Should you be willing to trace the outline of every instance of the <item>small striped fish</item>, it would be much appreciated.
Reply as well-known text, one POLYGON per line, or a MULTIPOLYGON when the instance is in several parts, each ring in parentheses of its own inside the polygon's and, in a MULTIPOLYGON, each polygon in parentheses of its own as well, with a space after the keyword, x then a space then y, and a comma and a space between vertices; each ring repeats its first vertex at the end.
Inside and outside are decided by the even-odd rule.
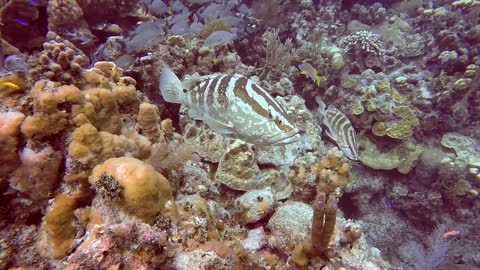
POLYGON ((319 111, 323 118, 323 122, 326 126, 328 128, 327 135, 335 141, 346 157, 352 160, 358 160, 358 146, 356 137, 356 133, 351 123, 345 114, 344 114, 335 107, 333 106, 326 107, 325 103, 319 98, 321 97, 316 97, 317 102, 319 105, 319 111))
POLYGON ((215 74, 181 82, 178 78, 170 69, 164 68, 160 75, 160 90, 163 97, 167 102, 183 104, 187 105, 189 109, 189 115, 193 118, 204 121, 213 131, 223 135, 238 138, 247 142, 262 145, 275 145, 292 143, 299 139, 299 130, 287 116, 286 110, 267 92, 253 81, 241 75, 235 74, 231 75, 221 74, 215 74))

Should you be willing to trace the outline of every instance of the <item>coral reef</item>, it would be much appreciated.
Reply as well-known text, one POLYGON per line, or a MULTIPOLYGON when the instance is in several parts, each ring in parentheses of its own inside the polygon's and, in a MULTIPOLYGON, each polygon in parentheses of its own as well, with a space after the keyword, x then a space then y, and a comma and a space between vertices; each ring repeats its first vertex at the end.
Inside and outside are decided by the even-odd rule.
POLYGON ((102 0, 2 1, 0 11, 0 268, 5 269, 365 269, 401 269, 410 268, 475 269, 479 267, 478 245, 480 174, 480 91, 480 34, 478 1, 320 1, 146 0, 124 1, 102 0), (206 105, 194 115, 186 102, 182 105, 165 102, 159 82, 162 68, 169 68, 180 80, 171 84, 205 104, 222 100, 228 107, 240 88, 243 104, 230 117, 249 111, 262 115, 263 123, 279 123, 268 111, 273 101, 255 88, 230 78, 235 73, 252 79, 273 97, 286 118, 298 128, 299 140, 283 145, 248 144, 236 137, 235 132, 215 133, 204 122, 215 123, 231 132, 231 123, 214 120, 206 105), (327 106, 334 106, 351 122, 359 141, 359 161, 349 161, 328 136, 331 130, 345 128, 344 118, 324 124, 316 101, 319 96, 327 106))
POLYGON ((215 179, 221 182, 231 188, 237 190, 250 190, 255 188, 258 186, 257 175, 260 171, 257 164, 255 162, 254 153, 251 149, 248 144, 240 140, 236 140, 227 147, 219 162, 217 170, 215 174, 215 179))

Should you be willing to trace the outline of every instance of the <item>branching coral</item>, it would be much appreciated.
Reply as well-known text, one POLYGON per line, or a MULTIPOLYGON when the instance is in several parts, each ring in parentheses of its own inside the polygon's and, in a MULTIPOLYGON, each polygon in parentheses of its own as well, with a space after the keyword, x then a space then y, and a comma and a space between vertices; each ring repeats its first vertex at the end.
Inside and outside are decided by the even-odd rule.
POLYGON ((325 158, 320 161, 318 165, 314 165, 311 169, 318 178, 319 176, 318 191, 324 192, 328 194, 334 192, 338 188, 345 188, 348 183, 352 177, 350 170, 350 166, 347 159, 346 159, 341 151, 337 148, 333 148, 328 151, 326 158, 325 158))
POLYGON ((93 88, 88 90, 84 91, 84 95, 86 101, 81 111, 98 130, 108 132, 112 134, 119 134, 123 126, 122 121, 115 98, 114 94, 110 90, 102 88, 93 88))
POLYGON ((91 124, 86 123, 82 125, 73 132, 71 136, 71 143, 69 144, 68 151, 69 155, 73 158, 84 164, 90 165, 92 166, 100 163, 110 158, 122 156, 129 152, 134 152, 136 147, 135 141, 122 135, 115 135, 104 131, 100 131, 91 124))
POLYGON ((347 52, 352 51, 355 53, 373 54, 379 57, 383 58, 385 54, 385 47, 382 41, 378 35, 372 32, 368 31, 360 31, 353 33, 346 37, 342 39, 341 43, 341 47, 347 52))
POLYGON ((160 118, 158 107, 152 104, 146 103, 141 103, 137 119, 138 124, 142 131, 142 134, 148 138, 152 143, 163 142, 165 141, 164 135, 161 129, 160 124, 161 119, 160 118))
MULTIPOLYGON (((84 75, 86 80, 88 84, 92 85, 106 88, 110 89, 122 78, 123 72, 122 68, 117 67, 115 63, 111 62, 103 61, 99 61, 94 64, 94 66, 86 71, 85 71, 84 75)), ((131 77, 129 81, 122 84, 126 83, 135 85, 137 83, 131 77)))
POLYGON ((261 74, 258 79, 262 80, 265 79, 268 74, 271 70, 275 71, 276 73, 280 73, 284 71, 290 67, 290 63, 292 58, 298 51, 293 47, 292 39, 288 38, 283 44, 278 37, 279 32, 276 30, 265 32, 266 45, 265 50, 266 56, 265 65, 261 74))
POLYGON ((44 79, 46 78, 51 80, 69 84, 74 81, 81 82, 81 73, 88 64, 88 57, 81 51, 68 41, 64 41, 53 32, 49 32, 48 35, 52 36, 50 41, 44 43, 43 46, 44 50, 30 59, 31 70, 30 71, 32 76, 35 80, 44 79))

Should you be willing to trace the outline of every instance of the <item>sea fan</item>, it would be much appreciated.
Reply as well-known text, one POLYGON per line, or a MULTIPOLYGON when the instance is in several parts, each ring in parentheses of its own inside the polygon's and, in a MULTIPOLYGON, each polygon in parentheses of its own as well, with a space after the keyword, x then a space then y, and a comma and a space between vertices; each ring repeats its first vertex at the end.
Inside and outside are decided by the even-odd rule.
POLYGON ((413 241, 408 242, 406 246, 410 255, 415 259, 411 263, 411 267, 407 267, 404 269, 417 270, 433 270, 442 265, 445 264, 448 259, 448 253, 454 243, 454 239, 446 235, 448 229, 446 225, 439 225, 432 233, 427 240, 427 249, 423 245, 417 242, 413 241))

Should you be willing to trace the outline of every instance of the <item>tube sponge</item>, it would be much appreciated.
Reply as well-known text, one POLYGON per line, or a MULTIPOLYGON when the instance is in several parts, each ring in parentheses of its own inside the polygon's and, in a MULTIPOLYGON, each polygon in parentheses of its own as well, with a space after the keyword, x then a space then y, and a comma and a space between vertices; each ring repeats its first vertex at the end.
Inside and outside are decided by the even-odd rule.
POLYGON ((312 233, 311 237, 312 245, 312 252, 315 254, 321 255, 323 254, 328 257, 328 253, 327 251, 330 240, 334 232, 336 220, 337 206, 338 200, 334 194, 327 195, 323 192, 319 192, 315 200, 314 205, 314 209, 312 227, 312 233))
POLYGON ((123 157, 119 158, 113 158, 109 159, 102 164, 95 167, 91 176, 89 178, 89 182, 96 187, 96 182, 107 175, 110 178, 117 181, 122 187, 119 197, 115 201, 116 205, 128 213, 139 218, 146 223, 152 224, 158 214, 167 214, 170 206, 174 206, 170 184, 166 178, 149 165, 140 160, 130 157, 123 157))

